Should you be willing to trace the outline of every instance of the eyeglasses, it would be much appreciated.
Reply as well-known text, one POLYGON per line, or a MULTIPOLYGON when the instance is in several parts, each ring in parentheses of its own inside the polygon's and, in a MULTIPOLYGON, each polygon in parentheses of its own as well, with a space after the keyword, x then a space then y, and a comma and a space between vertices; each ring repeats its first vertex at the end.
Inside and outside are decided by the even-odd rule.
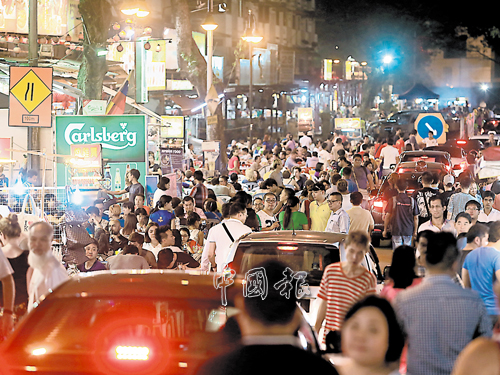
POLYGON ((478 208, 474 207, 470 207, 466 208, 466 211, 478 211, 478 208))

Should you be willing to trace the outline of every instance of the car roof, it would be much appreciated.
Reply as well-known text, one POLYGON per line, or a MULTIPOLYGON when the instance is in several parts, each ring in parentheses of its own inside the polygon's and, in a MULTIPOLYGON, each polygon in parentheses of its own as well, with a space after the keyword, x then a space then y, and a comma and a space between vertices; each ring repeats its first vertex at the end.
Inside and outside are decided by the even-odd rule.
POLYGON ((422 155, 429 156, 444 156, 447 154, 449 157, 449 153, 447 151, 431 150, 418 150, 416 151, 405 151, 400 155, 417 156, 424 156, 422 155))
POLYGON ((313 231, 304 231, 280 230, 282 231, 253 232, 242 238, 240 242, 242 243, 253 242, 283 242, 306 243, 331 244, 341 241, 347 237, 347 235, 342 233, 337 233, 313 231))
MULTIPOLYGON (((146 270, 121 270, 117 271, 104 271, 81 273, 63 284, 47 297, 51 299, 80 297, 85 298, 89 297, 110 298, 126 297, 131 298, 169 298, 202 299, 207 300, 220 298, 221 291, 214 288, 214 275, 207 275, 199 271, 146 270)), ((242 287, 241 280, 235 278, 235 285, 242 287)))

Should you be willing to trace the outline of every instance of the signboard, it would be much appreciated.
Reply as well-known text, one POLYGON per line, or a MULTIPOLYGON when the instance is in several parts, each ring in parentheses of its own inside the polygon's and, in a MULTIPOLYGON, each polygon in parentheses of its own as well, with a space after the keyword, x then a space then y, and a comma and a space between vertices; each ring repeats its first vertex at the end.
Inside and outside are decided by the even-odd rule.
POLYGON ((11 138, 0 138, 0 160, 9 160, 11 159, 10 154, 12 152, 8 151, 8 150, 12 148, 11 145, 11 138))
MULTIPOLYGON (((86 145, 100 143, 102 147, 102 157, 106 163, 112 167, 112 176, 116 175, 116 169, 119 169, 121 176, 125 175, 126 165, 130 168, 137 168, 141 174, 140 181, 144 186, 146 171, 146 146, 147 142, 146 133, 146 115, 124 115, 120 116, 55 116, 56 136, 56 154, 65 155, 70 155, 71 145, 86 145)), ((64 164, 58 164, 57 173, 58 186, 66 185, 64 164)), ((124 176, 120 181, 123 188, 124 176)))
POLYGON ((9 126, 20 126, 47 127, 51 127, 52 123, 52 76, 53 72, 52 68, 15 67, 10 66, 10 75, 9 116, 9 126))
POLYGON ((165 176, 167 174, 174 173, 178 170, 182 170, 183 166, 183 152, 182 147, 174 146, 173 145, 168 147, 160 149, 160 165, 162 172, 165 176))
POLYGON ((184 116, 162 116, 162 124, 160 132, 160 138, 166 138, 173 139, 171 138, 180 139, 184 138, 184 116))
POLYGON ((361 118, 335 118, 335 128, 338 129, 361 129, 363 128, 361 118))
POLYGON ((421 143, 423 139, 428 137, 430 131, 432 131, 434 138, 438 140, 438 144, 444 144, 446 141, 446 132, 448 132, 448 126, 445 121, 443 117, 440 113, 420 113, 415 120, 414 127, 417 131, 417 142, 421 143))
POLYGON ((105 115, 106 112, 107 102, 106 100, 84 100, 83 103, 83 115, 105 115))
POLYGON ((71 174, 71 184, 81 186, 79 187, 90 186, 94 186, 102 177, 102 148, 101 144, 72 144, 70 148, 72 157, 70 160, 70 164, 72 169, 71 174))
POLYGON ((331 59, 324 59, 323 62, 323 74, 324 80, 328 80, 328 81, 333 79, 333 60, 331 59))
POLYGON ((310 131, 312 130, 313 118, 313 108, 304 108, 300 107, 296 110, 298 110, 298 124, 297 122, 299 132, 305 132, 310 131))
POLYGON ((295 77, 295 51, 286 51, 280 50, 279 55, 279 82, 277 83, 284 84, 289 83, 293 84, 295 77))

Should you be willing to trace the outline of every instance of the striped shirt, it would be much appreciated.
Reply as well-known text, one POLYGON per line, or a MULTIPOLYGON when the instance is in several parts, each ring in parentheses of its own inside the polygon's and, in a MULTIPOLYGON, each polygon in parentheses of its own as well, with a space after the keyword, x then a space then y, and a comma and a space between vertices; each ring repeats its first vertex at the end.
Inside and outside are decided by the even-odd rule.
POLYGON ((346 276, 342 269, 341 262, 334 263, 326 267, 321 282, 318 297, 326 301, 327 305, 326 312, 326 329, 333 330, 340 330, 345 315, 351 306, 359 300, 370 294, 374 294, 376 290, 376 277, 366 269, 361 275, 351 278, 346 276))

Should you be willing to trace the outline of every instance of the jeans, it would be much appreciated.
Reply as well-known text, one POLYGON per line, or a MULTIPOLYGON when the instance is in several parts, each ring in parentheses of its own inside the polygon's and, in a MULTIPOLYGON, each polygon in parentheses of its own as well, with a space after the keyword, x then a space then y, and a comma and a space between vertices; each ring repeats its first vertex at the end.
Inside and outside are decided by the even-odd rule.
POLYGON ((398 247, 402 245, 406 245, 411 246, 412 238, 412 236, 394 236, 393 234, 392 238, 393 250, 398 247))

